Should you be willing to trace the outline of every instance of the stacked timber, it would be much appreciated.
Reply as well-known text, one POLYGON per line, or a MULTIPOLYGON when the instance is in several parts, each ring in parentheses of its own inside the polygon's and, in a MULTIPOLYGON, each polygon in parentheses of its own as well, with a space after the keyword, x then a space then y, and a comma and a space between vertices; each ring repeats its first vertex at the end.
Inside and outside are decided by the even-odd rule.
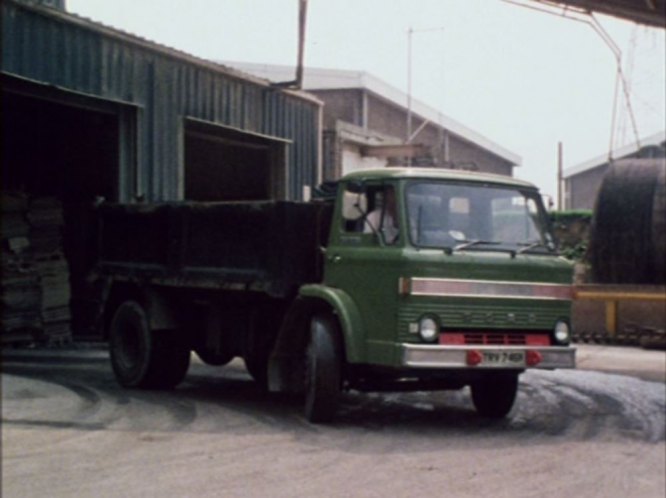
POLYGON ((2 330, 2 342, 28 341, 32 339, 33 332, 41 327, 41 320, 39 310, 41 298, 41 291, 38 275, 32 261, 29 238, 30 228, 26 216, 28 204, 28 200, 26 196, 19 194, 3 193, 1 209, 2 219, 2 251, 0 295, 0 323, 2 330))
POLYGON ((64 254, 63 235, 64 219, 62 205, 56 198, 43 197, 34 199, 30 202, 27 218, 30 224, 30 239, 35 267, 39 276, 41 292, 40 313, 44 338, 49 342, 60 342, 69 338, 71 317, 69 304, 70 300, 69 268, 64 254))
POLYGON ((71 338, 70 326, 71 318, 69 303, 70 299, 69 269, 64 253, 62 232, 64 223, 61 203, 55 198, 38 198, 30 199, 25 195, 13 193, 2 193, 2 285, 0 289, 0 323, 2 327, 2 342, 7 343, 37 340, 48 343, 64 342, 71 338))

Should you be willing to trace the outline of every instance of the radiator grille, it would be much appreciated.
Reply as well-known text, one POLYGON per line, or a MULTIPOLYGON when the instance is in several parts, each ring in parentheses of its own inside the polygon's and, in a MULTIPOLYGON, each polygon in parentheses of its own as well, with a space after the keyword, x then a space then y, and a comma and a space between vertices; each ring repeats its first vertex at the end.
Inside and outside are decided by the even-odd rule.
POLYGON ((440 335, 440 344, 453 345, 519 345, 542 346, 547 346, 551 344, 549 335, 541 333, 536 333, 494 332, 445 332, 440 335))

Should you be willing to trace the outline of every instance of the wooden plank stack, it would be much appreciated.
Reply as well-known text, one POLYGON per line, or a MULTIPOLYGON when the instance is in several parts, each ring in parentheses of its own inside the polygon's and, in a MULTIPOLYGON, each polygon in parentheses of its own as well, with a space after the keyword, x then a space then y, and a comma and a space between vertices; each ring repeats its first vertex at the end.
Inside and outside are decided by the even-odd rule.
POLYGON ((52 344, 71 340, 71 329, 69 269, 64 253, 62 230, 64 223, 61 203, 56 198, 29 198, 23 194, 2 192, 2 253, 0 297, 0 323, 2 331, 0 338, 3 344, 9 343, 37 341, 52 344))

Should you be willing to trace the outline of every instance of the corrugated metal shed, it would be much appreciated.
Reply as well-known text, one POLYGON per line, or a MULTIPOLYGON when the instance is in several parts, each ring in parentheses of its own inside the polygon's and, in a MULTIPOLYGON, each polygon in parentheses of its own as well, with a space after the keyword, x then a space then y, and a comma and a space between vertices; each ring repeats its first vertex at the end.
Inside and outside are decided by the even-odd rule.
POLYGON ((3 77, 28 81, 99 99, 114 105, 129 117, 121 123, 121 136, 131 135, 135 143, 127 145, 128 151, 121 155, 120 176, 120 198, 125 201, 141 193, 148 200, 172 200, 183 198, 183 129, 187 118, 206 121, 212 124, 286 141, 288 198, 299 199, 305 185, 315 186, 320 178, 319 130, 321 118, 321 102, 306 93, 273 88, 265 81, 228 68, 55 9, 6 0, 2 2, 2 57, 1 66, 3 77))

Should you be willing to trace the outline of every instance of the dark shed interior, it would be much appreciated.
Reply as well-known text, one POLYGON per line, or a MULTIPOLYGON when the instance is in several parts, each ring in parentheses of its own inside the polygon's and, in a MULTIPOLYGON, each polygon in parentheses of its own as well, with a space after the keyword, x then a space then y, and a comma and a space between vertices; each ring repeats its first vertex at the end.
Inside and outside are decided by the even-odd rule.
POLYGON ((11 253, 11 257, 20 256, 24 262, 29 257, 31 265, 39 275, 42 322, 52 318, 57 323, 71 320, 71 325, 75 332, 84 333, 87 326, 82 313, 88 293, 85 282, 85 276, 93 266, 95 258, 96 228, 93 210, 94 204, 102 198, 109 200, 117 200, 119 152, 119 122, 118 115, 71 104, 65 96, 60 100, 47 99, 38 94, 16 93, 2 89, 2 185, 3 197, 7 194, 25 199, 25 211, 12 213, 12 219, 24 221, 26 229, 16 234, 9 233, 3 228, 3 242, 16 244, 17 238, 11 235, 23 235, 29 246, 19 254, 11 253), (53 311, 70 306, 66 311, 53 311))

